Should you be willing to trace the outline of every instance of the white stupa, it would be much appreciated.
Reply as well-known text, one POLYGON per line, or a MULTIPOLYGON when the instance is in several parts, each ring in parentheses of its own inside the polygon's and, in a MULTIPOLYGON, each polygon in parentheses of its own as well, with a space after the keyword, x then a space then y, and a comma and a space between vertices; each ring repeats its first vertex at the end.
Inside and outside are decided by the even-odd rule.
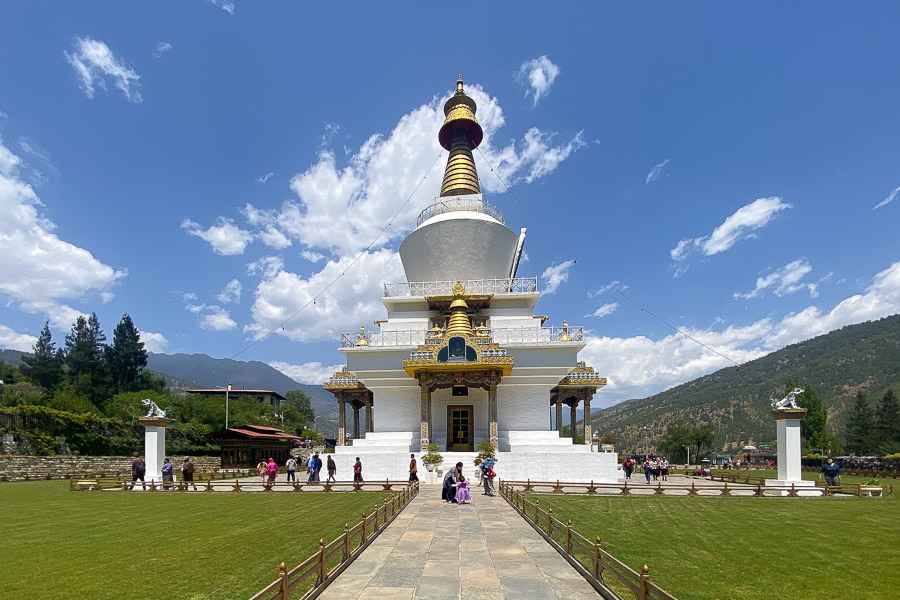
POLYGON ((399 251, 408 282, 385 284, 383 301, 388 319, 375 322, 379 329, 342 334, 341 348, 348 365, 323 385, 339 399, 339 445, 334 456, 340 477, 349 474, 356 455, 362 459, 366 480, 407 478, 410 452, 419 455, 430 442, 438 444, 448 466, 460 461, 469 469, 476 455, 475 444, 488 440, 498 449, 498 476, 507 479, 613 482, 616 478, 616 455, 593 451, 590 419, 574 428, 576 407, 580 405, 589 416, 592 395, 607 382, 576 357, 585 344, 581 327, 544 327, 549 317, 533 315, 538 296, 536 277, 516 277, 526 229, 517 234, 507 227, 499 211, 483 199, 472 154, 484 135, 475 117, 476 103, 465 94, 461 77, 456 92, 444 105, 446 119, 438 134, 441 145, 450 152, 439 198, 419 215, 417 227, 403 240, 399 251), (562 437, 563 405, 569 406, 570 437, 562 437), (365 410, 365 431, 360 431, 360 410, 365 410), (347 415, 353 410, 352 432, 347 429, 347 415))

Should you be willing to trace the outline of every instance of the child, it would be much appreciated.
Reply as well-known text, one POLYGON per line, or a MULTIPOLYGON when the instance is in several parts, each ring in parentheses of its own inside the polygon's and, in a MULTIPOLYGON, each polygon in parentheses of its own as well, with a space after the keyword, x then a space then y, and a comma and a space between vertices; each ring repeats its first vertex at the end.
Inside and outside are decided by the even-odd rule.
POLYGON ((468 484, 465 478, 460 473, 460 478, 459 482, 453 485, 457 488, 456 499, 459 504, 465 504, 471 499, 470 494, 468 490, 468 484))

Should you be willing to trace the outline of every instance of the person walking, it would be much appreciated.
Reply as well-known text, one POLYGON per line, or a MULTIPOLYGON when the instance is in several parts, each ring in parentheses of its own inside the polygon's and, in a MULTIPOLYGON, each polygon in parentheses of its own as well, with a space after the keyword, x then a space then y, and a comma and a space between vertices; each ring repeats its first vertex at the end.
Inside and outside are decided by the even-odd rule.
POLYGON ((270 457, 266 466, 267 482, 270 485, 275 483, 276 476, 278 471, 278 467, 273 458, 270 457))
POLYGON ((327 483, 332 481, 336 482, 336 477, 335 477, 337 466, 330 454, 327 458, 327 472, 328 470, 327 483))
POLYGON ((257 466, 257 473, 260 477, 261 483, 265 484, 267 480, 267 462, 263 459, 261 459, 257 466))
POLYGON ((449 469, 443 480, 442 491, 442 500, 452 503, 457 503, 454 485, 458 483, 459 479, 462 474, 462 463, 458 462, 453 468, 449 469))
POLYGON ((652 462, 648 456, 643 463, 642 467, 646 479, 646 483, 650 484, 653 467, 652 462))
POLYGON ((353 468, 354 475, 354 479, 353 479, 355 483, 363 484, 364 482, 362 474, 362 464, 360 458, 356 456, 356 461, 353 468))
POLYGON ((458 482, 454 486, 456 489, 456 500, 458 504, 465 504, 472 499, 471 498, 468 488, 468 483, 463 475, 460 474, 458 482))
POLYGON ((667 481, 668 479, 670 464, 666 457, 663 457, 660 463, 661 474, 663 481, 667 481))
POLYGON ((623 468, 626 480, 630 479, 634 468, 634 464, 635 464, 633 459, 629 457, 625 460, 623 464, 623 468))
POLYGON ((185 489, 187 489, 189 482, 195 491, 197 490, 196 484, 194 482, 194 473, 195 469, 193 464, 188 457, 184 457, 181 471, 182 471, 183 480, 185 489))
POLYGON ((297 465, 296 459, 292 456, 287 460, 285 467, 287 472, 287 481, 289 482, 294 481, 296 484, 296 478, 295 473, 297 465))
POLYGON ((140 479, 142 483, 142 489, 146 490, 145 480, 146 464, 142 456, 136 455, 131 464, 132 476, 132 481, 130 489, 133 490, 135 484, 138 479, 140 479))
POLYGON ((319 476, 322 464, 320 459, 318 453, 317 453, 312 456, 308 462, 308 482, 320 482, 320 476, 319 476))
POLYGON ((166 457, 161 471, 163 484, 163 489, 165 490, 169 489, 174 486, 174 468, 169 458, 166 457))
POLYGON ((840 479, 841 471, 840 466, 835 463, 833 458, 829 457, 826 462, 826 464, 822 466, 822 471, 825 477, 826 483, 829 486, 840 486, 840 479))
POLYGON ((495 462, 492 458, 488 457, 482 464, 482 482, 484 491, 484 495, 493 496, 494 494, 494 487, 493 480, 496 475, 494 468, 495 462))
POLYGON ((410 455, 409 480, 410 483, 416 482, 418 481, 417 470, 417 464, 414 453, 410 455))

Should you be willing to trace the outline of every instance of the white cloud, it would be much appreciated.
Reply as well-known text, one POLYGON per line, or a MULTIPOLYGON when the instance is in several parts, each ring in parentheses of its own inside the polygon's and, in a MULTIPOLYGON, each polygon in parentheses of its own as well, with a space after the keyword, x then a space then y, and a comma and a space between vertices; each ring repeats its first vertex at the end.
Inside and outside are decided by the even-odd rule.
POLYGON ((265 184, 270 178, 274 176, 274 172, 268 172, 268 173, 262 176, 256 178, 255 183, 260 184, 265 184))
POLYGON ((231 279, 225 286, 216 297, 222 304, 239 303, 241 294, 243 289, 240 281, 236 279, 231 279))
POLYGON ((730 249, 739 241, 753 236, 754 231, 768 224, 778 212, 792 207, 790 203, 785 203, 779 196, 758 199, 742 207, 730 216, 709 235, 692 239, 686 238, 679 241, 675 248, 670 251, 671 259, 677 262, 681 262, 685 260, 696 251, 700 251, 706 256, 711 256, 730 249))
POLYGON ((171 43, 167 42, 158 42, 155 50, 153 53, 154 56, 158 58, 164 54, 172 50, 173 47, 171 43))
POLYGON ((671 160, 670 158, 666 158, 663 162, 657 164, 653 168, 648 174, 646 178, 645 184, 648 185, 653 182, 657 181, 663 177, 663 169, 671 160))
MULTIPOLYGON (((444 98, 436 98, 404 115, 387 137, 375 133, 345 159, 347 164, 343 167, 333 151, 324 148, 319 154, 317 162, 291 179, 290 185, 297 199, 285 201, 278 211, 259 209, 249 205, 242 211, 251 226, 263 228, 274 227, 289 239, 299 241, 305 249, 334 251, 343 257, 368 246, 389 221, 392 225, 378 240, 376 248, 403 236, 415 226, 416 216, 438 195, 444 166, 442 161, 433 162, 441 151, 436 135, 444 119, 442 108, 444 98), (427 173, 427 178, 397 217, 391 220, 398 207, 398 199, 406 200, 427 173)), ((530 183, 550 174, 567 158, 585 144, 581 132, 557 143, 557 135, 534 128, 529 129, 520 143, 513 140, 500 149, 492 145, 497 132, 505 123, 498 101, 473 84, 465 89, 478 105, 477 116, 485 132, 485 139, 475 156, 485 190, 494 192, 507 189, 482 160, 482 153, 507 184, 530 183)))
POLYGON ((277 328, 277 333, 292 340, 305 342, 337 339, 341 331, 351 331, 382 316, 384 308, 379 299, 383 292, 383 282, 403 281, 403 271, 398 254, 388 249, 362 254, 350 271, 354 257, 344 257, 337 261, 329 260, 320 271, 305 279, 294 273, 280 271, 260 282, 255 292, 255 299, 251 311, 253 323, 243 329, 255 335, 266 333, 277 328), (315 297, 315 302, 286 323, 283 329, 278 326, 315 297))
MULTIPOLYGON (((777 322, 768 317, 745 326, 730 325, 718 331, 682 327, 683 331, 739 363, 743 363, 784 347, 852 324, 886 317, 900 312, 900 260, 876 275, 864 293, 848 297, 827 312, 816 306, 810 306, 797 313, 790 313, 777 322)), ((677 333, 653 341, 646 337, 618 338, 586 336, 587 345, 579 356, 608 378, 608 386, 600 391, 597 398, 599 404, 608 405, 627 399, 644 397, 731 365, 729 361, 677 333)))
POLYGON ((6 325, 0 324, 0 347, 8 349, 30 352, 33 350, 33 346, 37 343, 37 338, 33 335, 18 333, 6 325))
POLYGON ((234 15, 235 9, 235 0, 207 0, 212 4, 220 8, 231 15, 234 15))
POLYGON ((541 98, 548 94, 560 72, 560 68, 549 59, 545 54, 535 59, 523 62, 516 74, 516 80, 526 88, 525 97, 532 97, 535 107, 541 98))
POLYGON ((186 301, 196 301, 198 298, 197 294, 192 292, 187 292, 182 294, 182 300, 186 301))
POLYGON ((280 257, 274 256, 265 256, 252 262, 247 265, 247 274, 251 276, 255 276, 259 275, 266 278, 271 278, 284 268, 284 261, 280 257))
POLYGON ((315 263, 325 259, 326 256, 318 252, 306 250, 300 252, 300 257, 310 262, 315 263))
POLYGON ((606 283, 597 290, 593 292, 589 291, 586 295, 590 298, 594 298, 603 294, 611 290, 618 290, 623 291, 629 288, 627 285, 620 285, 620 282, 618 280, 614 280, 606 283))
POLYGON ((585 315, 585 317, 596 317, 601 318, 609 315, 616 311, 619 305, 617 302, 613 302, 604 304, 599 307, 591 314, 585 315))
POLYGON ((49 316, 53 327, 66 328, 82 313, 62 303, 94 294, 101 295, 109 293, 118 280, 127 276, 127 271, 114 269, 96 259, 89 251, 62 240, 54 233, 56 225, 38 212, 42 205, 33 188, 19 177, 19 167, 23 165, 21 159, 9 150, 0 139, 0 212, 3 216, 0 223, 0 294, 5 295, 10 303, 16 303, 19 309, 29 313, 44 313, 49 316))
POLYGON ((559 286, 568 280, 569 269, 576 263, 573 259, 559 264, 551 266, 545 269, 541 276, 545 283, 545 288, 541 291, 541 295, 548 294, 555 294, 559 286))
POLYGON ((163 353, 168 346, 169 342, 163 334, 144 331, 140 331, 140 338, 143 343, 144 341, 145 348, 148 352, 159 353, 163 353))
POLYGON ((733 298, 747 300, 758 297, 767 289, 771 289, 776 296, 780 297, 806 289, 810 291, 811 297, 817 297, 817 284, 802 282, 803 278, 812 270, 812 266, 805 260, 800 258, 776 270, 763 277, 757 277, 755 290, 745 293, 735 292, 733 298))
POLYGON ((268 226, 258 234, 262 242, 266 245, 277 250, 292 246, 291 240, 282 232, 273 226, 268 226))
POLYGON ((873 211, 886 205, 892 202, 900 192, 900 185, 891 191, 886 198, 877 204, 872 208, 873 211))
POLYGON ((227 331, 237 328, 236 322, 230 318, 230 312, 217 305, 200 304, 196 305, 190 304, 185 306, 187 311, 197 315, 198 319, 198 326, 202 329, 212 331, 227 331))
POLYGON ((143 102, 140 92, 139 75, 115 56, 110 49, 104 42, 87 38, 78 38, 75 53, 64 52, 65 57, 75 70, 80 79, 81 85, 88 99, 93 99, 96 85, 102 89, 107 90, 106 77, 108 76, 115 82, 115 86, 120 89, 128 100, 137 103, 143 102))
POLYGON ((336 372, 341 371, 344 365, 323 366, 322 362, 309 362, 298 365, 294 365, 280 361, 272 361, 267 364, 272 367, 298 382, 313 385, 319 385, 333 376, 336 372))
POLYGON ((231 219, 219 217, 216 224, 204 230, 199 224, 186 217, 182 222, 180 227, 192 235, 198 237, 209 243, 216 254, 223 255, 239 255, 243 254, 248 244, 252 241, 253 237, 251 233, 236 226, 231 219))

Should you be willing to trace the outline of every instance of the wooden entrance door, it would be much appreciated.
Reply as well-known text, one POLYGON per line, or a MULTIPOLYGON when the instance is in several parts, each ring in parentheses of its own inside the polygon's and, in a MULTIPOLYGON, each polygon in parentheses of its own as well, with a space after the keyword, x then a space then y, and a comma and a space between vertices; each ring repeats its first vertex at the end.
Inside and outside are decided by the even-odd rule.
POLYGON ((446 446, 448 451, 454 451, 461 452, 474 450, 473 419, 473 405, 452 405, 447 407, 447 427, 448 437, 446 446))

